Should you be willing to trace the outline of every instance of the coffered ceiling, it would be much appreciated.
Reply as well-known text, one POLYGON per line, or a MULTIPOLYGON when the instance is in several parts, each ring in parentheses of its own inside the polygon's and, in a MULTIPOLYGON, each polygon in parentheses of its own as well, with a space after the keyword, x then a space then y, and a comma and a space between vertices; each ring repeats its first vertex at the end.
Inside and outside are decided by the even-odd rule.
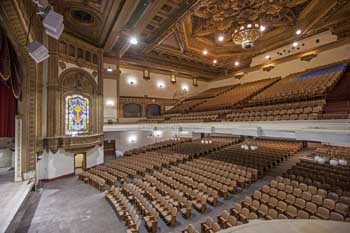
POLYGON ((350 5, 350 0, 208 0, 53 0, 53 6, 64 15, 66 31, 105 50, 106 55, 112 56, 119 55, 124 63, 129 63, 135 65, 157 67, 164 70, 181 72, 211 80, 239 70, 249 66, 252 57, 291 43, 296 40, 330 29, 341 37, 348 37, 349 33, 350 5), (257 23, 266 27, 251 49, 244 49, 232 41, 232 34, 234 30, 248 23, 257 23), (136 46, 132 46, 127 42, 131 36, 137 37, 139 42, 136 46), (296 35, 295 31, 302 28, 302 35, 296 35), (224 36, 223 42, 217 41, 220 35, 224 36), (203 55, 204 50, 208 51, 208 55, 203 55), (217 60, 217 64, 213 64, 213 60, 217 60), (235 65, 236 60, 241 64, 235 65))

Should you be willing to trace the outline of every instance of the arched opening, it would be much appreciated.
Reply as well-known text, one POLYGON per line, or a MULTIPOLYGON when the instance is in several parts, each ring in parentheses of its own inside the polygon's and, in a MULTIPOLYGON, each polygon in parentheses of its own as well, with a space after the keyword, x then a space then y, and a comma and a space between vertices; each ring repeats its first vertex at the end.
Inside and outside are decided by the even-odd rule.
POLYGON ((161 113, 161 106, 157 104, 150 104, 148 105, 147 106, 146 111, 147 117, 152 116, 159 116, 161 113))
POLYGON ((137 118, 142 116, 142 108, 140 104, 130 103, 129 104, 125 104, 123 107, 123 116, 126 118, 137 118))

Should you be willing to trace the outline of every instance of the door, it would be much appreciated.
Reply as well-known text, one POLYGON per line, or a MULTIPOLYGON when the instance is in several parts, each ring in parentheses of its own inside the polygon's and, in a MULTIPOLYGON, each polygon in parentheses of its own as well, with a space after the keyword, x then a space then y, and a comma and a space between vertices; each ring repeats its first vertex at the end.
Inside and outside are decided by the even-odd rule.
POLYGON ((84 153, 78 153, 80 154, 75 154, 74 157, 74 168, 75 174, 79 174, 80 173, 86 169, 86 154, 84 153))

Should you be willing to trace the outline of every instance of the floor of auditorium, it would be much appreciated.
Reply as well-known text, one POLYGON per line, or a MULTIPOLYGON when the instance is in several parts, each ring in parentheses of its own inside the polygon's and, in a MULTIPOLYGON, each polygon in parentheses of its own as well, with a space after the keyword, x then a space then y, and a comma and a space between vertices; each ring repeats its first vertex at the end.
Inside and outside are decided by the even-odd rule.
MULTIPOLYGON (((56 233, 60 232, 79 233, 105 232, 103 233, 127 232, 123 222, 119 220, 113 209, 105 199, 104 194, 93 187, 84 183, 76 176, 45 183, 40 191, 36 192, 32 192, 26 204, 22 209, 22 213, 17 214, 12 232, 21 233, 29 232, 30 233, 56 233)), ((254 183, 248 188, 237 194, 229 197, 226 201, 221 200, 218 206, 214 207, 208 205, 209 208, 205 214, 201 214, 192 208, 192 218, 187 220, 178 215, 176 227, 169 228, 163 221, 159 221, 158 232, 180 232, 190 223, 200 230, 200 223, 208 216, 215 218, 224 210, 229 208, 245 196, 253 194, 253 192, 269 182, 277 175, 281 174, 297 162, 299 156, 294 156, 279 166, 275 168, 263 178, 254 183)), ((140 232, 148 232, 143 227, 140 232)))

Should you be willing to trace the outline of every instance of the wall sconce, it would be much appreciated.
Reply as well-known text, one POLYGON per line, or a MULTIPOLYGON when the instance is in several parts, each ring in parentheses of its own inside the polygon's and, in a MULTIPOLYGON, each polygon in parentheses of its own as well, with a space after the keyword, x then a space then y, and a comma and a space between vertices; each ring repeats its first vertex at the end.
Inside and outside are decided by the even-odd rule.
POLYGON ((189 85, 183 84, 181 88, 183 90, 181 91, 188 92, 189 88, 188 86, 189 85))
POLYGON ((245 74, 244 72, 241 72, 236 74, 233 76, 237 79, 241 79, 245 74))
POLYGON ((111 107, 115 106, 115 102, 112 100, 107 100, 106 102, 106 106, 110 106, 111 107))
POLYGON ((312 54, 308 53, 310 54, 306 54, 300 57, 301 62, 302 61, 306 61, 309 62, 316 57, 317 57, 317 54, 315 53, 310 53, 312 54))
POLYGON ((272 70, 273 68, 274 70, 274 65, 268 65, 270 66, 266 66, 261 69, 265 72, 268 72, 272 70))
POLYGON ((134 135, 132 135, 128 137, 128 142, 131 143, 136 143, 137 139, 138 138, 134 135))
POLYGON ((177 83, 176 82, 176 74, 171 74, 171 78, 170 82, 173 84, 177 83))
POLYGON ((136 80, 132 77, 128 78, 128 84, 131 85, 135 85, 136 84, 136 80))
POLYGON ((197 78, 193 78, 193 86, 198 87, 198 79, 197 78))
POLYGON ((146 80, 150 80, 150 71, 148 69, 144 69, 143 72, 143 79, 146 80))
POLYGON ((165 86, 164 82, 160 81, 158 81, 157 84, 158 87, 162 89, 162 88, 166 87, 165 86))

